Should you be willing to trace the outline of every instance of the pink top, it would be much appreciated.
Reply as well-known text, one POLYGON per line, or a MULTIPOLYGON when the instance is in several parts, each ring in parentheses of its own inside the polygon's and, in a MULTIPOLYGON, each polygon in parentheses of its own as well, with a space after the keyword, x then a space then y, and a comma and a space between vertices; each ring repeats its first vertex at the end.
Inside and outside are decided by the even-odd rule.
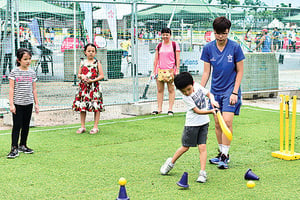
MULTIPOLYGON (((158 68, 163 69, 170 69, 174 68, 175 64, 175 57, 173 48, 172 44, 171 40, 169 45, 165 45, 163 42, 162 45, 159 51, 159 57, 158 68)), ((180 48, 178 44, 176 42, 176 52, 180 52, 180 48)), ((158 50, 158 44, 156 47, 156 50, 158 50)))

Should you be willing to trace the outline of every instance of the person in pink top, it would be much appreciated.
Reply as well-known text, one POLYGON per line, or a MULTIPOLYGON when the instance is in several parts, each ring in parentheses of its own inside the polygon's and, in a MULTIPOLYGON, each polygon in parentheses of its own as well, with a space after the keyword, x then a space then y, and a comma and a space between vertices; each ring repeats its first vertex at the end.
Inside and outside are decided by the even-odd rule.
POLYGON ((162 106, 164 94, 164 90, 165 84, 166 82, 167 84, 169 95, 169 102, 168 115, 173 115, 173 111, 172 111, 175 99, 175 88, 173 82, 174 79, 172 77, 170 81, 165 81, 159 80, 158 75, 159 70, 168 70, 173 74, 171 75, 175 75, 179 73, 180 59, 180 49, 178 44, 170 40, 171 38, 171 30, 168 28, 163 28, 161 32, 162 39, 162 43, 159 43, 156 48, 153 73, 154 77, 156 77, 157 89, 157 101, 158 105, 157 110, 153 111, 152 114, 160 114, 162 111, 162 106))

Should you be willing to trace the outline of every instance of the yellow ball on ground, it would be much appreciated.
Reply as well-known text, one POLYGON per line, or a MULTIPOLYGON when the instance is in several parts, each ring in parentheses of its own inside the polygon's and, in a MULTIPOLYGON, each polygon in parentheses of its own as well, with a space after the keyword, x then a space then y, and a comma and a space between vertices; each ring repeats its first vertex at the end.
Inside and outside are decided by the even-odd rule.
POLYGON ((119 183, 122 187, 123 186, 127 183, 126 179, 122 177, 122 178, 119 179, 119 183))
POLYGON ((247 187, 250 188, 254 188, 255 186, 255 182, 253 181, 248 181, 247 183, 247 187))

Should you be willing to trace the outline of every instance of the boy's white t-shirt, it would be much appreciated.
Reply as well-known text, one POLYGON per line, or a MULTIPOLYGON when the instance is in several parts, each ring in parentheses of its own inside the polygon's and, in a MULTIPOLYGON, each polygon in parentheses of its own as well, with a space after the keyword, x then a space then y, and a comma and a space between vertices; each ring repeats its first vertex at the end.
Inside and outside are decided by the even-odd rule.
POLYGON ((183 96, 183 100, 186 105, 188 110, 187 109, 186 117, 185 126, 200 126, 209 123, 210 121, 208 114, 198 114, 193 111, 193 108, 197 107, 201 110, 208 110, 208 100, 206 96, 209 91, 197 83, 194 83, 193 88, 194 86, 194 92, 189 96, 183 96))

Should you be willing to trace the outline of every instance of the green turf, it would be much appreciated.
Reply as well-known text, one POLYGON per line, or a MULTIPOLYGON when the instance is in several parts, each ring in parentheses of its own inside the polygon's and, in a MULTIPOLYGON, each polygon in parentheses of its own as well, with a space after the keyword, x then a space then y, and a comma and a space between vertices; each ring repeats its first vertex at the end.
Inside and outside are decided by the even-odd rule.
MULTIPOLYGON (((28 145, 36 151, 31 155, 20 154, 18 158, 10 160, 5 158, 9 150, 11 139, 10 131, 0 131, 0 183, 0 199, 98 199, 109 200, 118 198, 119 188, 118 179, 124 176, 127 180, 126 188, 128 196, 133 200, 138 200, 219 199, 298 199, 300 195, 299 187, 300 183, 299 175, 300 161, 286 161, 271 157, 271 152, 279 150, 279 111, 268 111, 244 106, 239 117, 234 120, 234 133, 232 145, 230 152, 231 161, 229 170, 220 170, 214 165, 207 164, 208 182, 204 184, 196 183, 196 179, 200 168, 197 148, 192 148, 178 160, 170 175, 165 176, 159 175, 159 169, 167 157, 171 157, 180 144, 185 117, 183 113, 170 117, 163 115, 159 117, 148 116, 106 121, 100 121, 101 133, 94 135, 74 133, 80 125, 74 125, 55 127, 31 128, 28 141, 28 145), (257 181, 255 189, 247 189, 244 175, 249 167, 262 179, 257 181), (190 189, 182 191, 176 184, 186 170, 189 174, 190 189)), ((208 145, 208 158, 215 156, 217 147, 214 131, 214 122, 212 121, 209 128, 208 145)), ((296 128, 296 144, 295 151, 300 153, 300 131, 296 128)), ((296 127, 300 127, 299 114, 296 127)))

